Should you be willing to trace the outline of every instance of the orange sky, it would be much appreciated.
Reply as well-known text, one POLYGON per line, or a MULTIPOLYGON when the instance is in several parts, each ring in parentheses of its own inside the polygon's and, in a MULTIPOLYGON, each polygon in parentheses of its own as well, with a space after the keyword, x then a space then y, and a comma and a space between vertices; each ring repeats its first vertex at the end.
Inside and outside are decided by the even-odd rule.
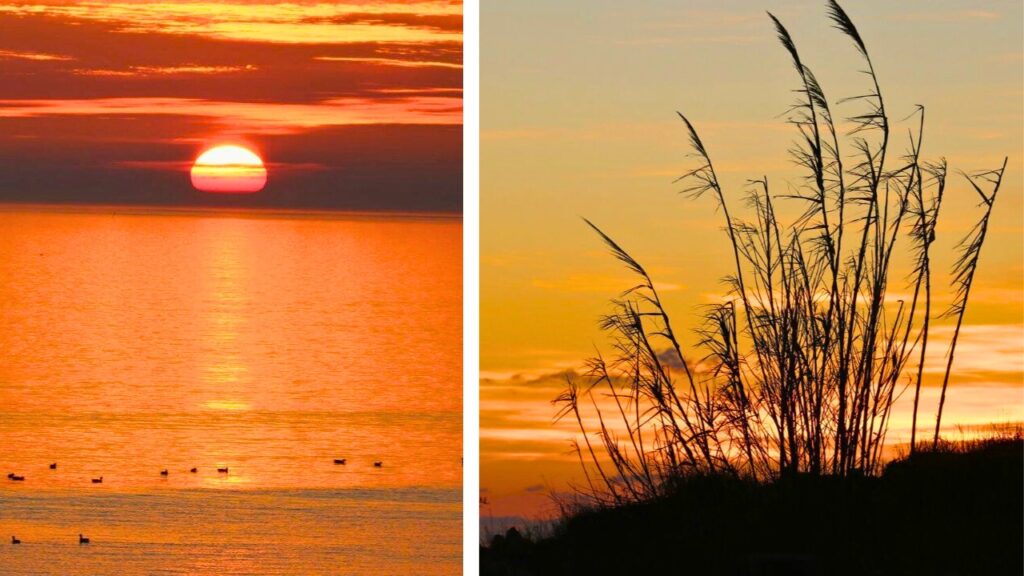
MULTIPOLYGON (((591 219, 631 252, 650 271, 676 325, 692 346, 701 305, 720 300, 731 257, 719 214, 710 200, 687 201, 672 182, 692 165, 685 130, 674 111, 685 112, 702 136, 737 213, 746 179, 767 176, 781 194, 797 175, 786 152, 796 133, 784 120, 798 80, 765 12, 769 10, 784 22, 832 102, 865 90, 855 50, 828 22, 823 1, 742 0, 726 3, 698 0, 686 3, 544 2, 484 3, 481 15, 481 478, 483 519, 552 514, 549 495, 583 479, 569 442, 578 438, 571 423, 552 423, 557 409, 550 402, 565 385, 560 372, 579 370, 596 349, 608 351, 596 320, 611 309, 607 301, 635 284, 629 272, 608 253, 580 217, 591 219)), ((996 168, 1009 155, 1009 166, 971 297, 943 420, 950 427, 1024 421, 1024 195, 1022 189, 1024 60, 1021 4, 1011 1, 960 2, 944 0, 922 7, 874 1, 844 3, 871 51, 892 118, 894 150, 904 152, 915 104, 927 106, 923 156, 949 160, 952 174, 935 242, 935 308, 942 311, 952 302, 948 287, 952 249, 978 215, 977 198, 956 171, 996 168)), ((951 326, 935 320, 922 398, 924 421, 932 423, 951 326)), ((895 408, 889 439, 904 442, 910 430, 906 397, 895 408)), ((901 270, 887 296, 895 299, 907 291, 901 270)), ((847 116, 852 109, 836 104, 837 116, 847 116)))
POLYGON ((266 193, 229 202, 288 207, 452 211, 461 208, 462 22, 460 2, 436 1, 384 2, 354 0, 346 2, 58 2, 0 3, 0 201, 186 204, 226 202, 189 191, 187 165, 203 149, 224 140, 243 141, 254 147, 273 169, 266 193))

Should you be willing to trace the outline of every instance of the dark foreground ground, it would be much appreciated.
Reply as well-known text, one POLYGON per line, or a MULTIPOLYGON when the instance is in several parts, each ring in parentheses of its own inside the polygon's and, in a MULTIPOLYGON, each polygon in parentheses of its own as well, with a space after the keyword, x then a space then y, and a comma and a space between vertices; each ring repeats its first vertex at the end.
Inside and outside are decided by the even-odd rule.
POLYGON ((537 540, 524 538, 514 531, 494 538, 481 551, 481 573, 486 576, 527 576, 557 574, 682 574, 754 576, 911 575, 950 576, 1023 575, 1024 563, 1024 440, 987 441, 966 450, 925 453, 889 465, 881 477, 847 478, 794 476, 767 485, 722 477, 688 479, 671 495, 654 502, 578 513, 560 524, 551 537, 537 540))

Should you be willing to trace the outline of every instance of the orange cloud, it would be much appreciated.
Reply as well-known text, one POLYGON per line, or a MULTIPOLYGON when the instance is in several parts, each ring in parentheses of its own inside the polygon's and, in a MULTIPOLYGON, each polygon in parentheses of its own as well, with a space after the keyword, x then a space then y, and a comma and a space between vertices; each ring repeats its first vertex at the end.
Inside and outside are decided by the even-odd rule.
POLYGON ((390 3, 373 4, 351 3, 306 5, 295 3, 265 4, 230 4, 206 2, 173 3, 165 2, 144 3, 124 2, 107 3, 86 1, 65 5, 35 4, 0 6, 0 12, 18 15, 50 15, 69 18, 117 23, 121 31, 179 34, 190 34, 222 39, 303 44, 341 44, 359 42, 432 42, 461 40, 461 30, 429 25, 429 21, 422 22, 424 16, 442 16, 461 17, 461 5, 444 2, 390 3))
POLYGON ((77 75, 92 76, 123 76, 127 77, 136 76, 210 74, 222 74, 238 72, 248 72, 258 70, 254 65, 234 66, 213 66, 191 65, 181 65, 177 66, 132 66, 125 70, 105 69, 76 69, 72 72, 77 75))
POLYGON ((14 59, 38 61, 69 61, 74 59, 68 56, 45 53, 8 50, 0 50, 0 59, 14 59))
MULTIPOLYGON (((1019 385, 1024 384, 1024 328, 1019 325, 968 325, 961 328, 954 360, 952 377, 954 381, 968 379, 975 380, 980 379, 1019 385)), ((936 326, 931 329, 931 336, 926 353, 925 372, 935 376, 934 380, 944 373, 954 328, 950 326, 936 326)))
POLYGON ((441 67, 461 69, 462 65, 457 63, 434 61, 424 61, 406 60, 390 58, 368 57, 345 57, 323 56, 316 56, 313 60, 332 62, 351 62, 364 63, 373 65, 411 67, 441 67))
POLYGON ((0 100, 0 118, 23 118, 53 115, 75 116, 112 115, 179 115, 211 118, 227 128, 255 134, 287 134, 303 129, 331 126, 377 124, 407 124, 456 125, 462 122, 462 101, 458 97, 335 98, 316 104, 222 102, 198 99, 157 98, 120 98, 28 100, 0 100))

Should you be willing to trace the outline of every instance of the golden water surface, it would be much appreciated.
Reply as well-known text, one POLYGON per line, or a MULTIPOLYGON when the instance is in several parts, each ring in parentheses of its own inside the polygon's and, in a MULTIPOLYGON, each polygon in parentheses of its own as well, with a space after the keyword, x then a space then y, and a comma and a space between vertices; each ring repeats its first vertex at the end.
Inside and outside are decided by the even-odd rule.
POLYGON ((461 223, 457 218, 146 210, 119 208, 60 209, 11 206, 0 208, 0 471, 25 475, 23 483, 0 478, 0 574, 248 573, 273 574, 453 573, 461 563, 461 223), (78 546, 79 532, 93 539, 89 546, 78 546), (19 547, 9 544, 11 534, 23 540, 19 547))

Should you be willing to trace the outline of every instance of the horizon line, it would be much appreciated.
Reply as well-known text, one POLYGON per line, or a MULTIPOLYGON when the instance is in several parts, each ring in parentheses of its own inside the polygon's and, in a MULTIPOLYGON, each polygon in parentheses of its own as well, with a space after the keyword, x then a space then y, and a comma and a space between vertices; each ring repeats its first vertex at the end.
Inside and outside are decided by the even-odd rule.
POLYGON ((209 213, 213 215, 258 218, 289 217, 320 217, 324 219, 341 219, 364 220, 389 219, 463 220, 463 212, 446 210, 374 209, 370 210, 364 209, 270 206, 234 206, 191 204, 180 205, 155 203, 149 204, 144 203, 132 204, 101 202, 38 202, 20 202, 16 200, 2 199, 0 203, 0 213, 9 212, 34 211, 60 213, 100 213, 110 210, 122 215, 143 215, 147 213, 162 213, 167 215, 209 213))

